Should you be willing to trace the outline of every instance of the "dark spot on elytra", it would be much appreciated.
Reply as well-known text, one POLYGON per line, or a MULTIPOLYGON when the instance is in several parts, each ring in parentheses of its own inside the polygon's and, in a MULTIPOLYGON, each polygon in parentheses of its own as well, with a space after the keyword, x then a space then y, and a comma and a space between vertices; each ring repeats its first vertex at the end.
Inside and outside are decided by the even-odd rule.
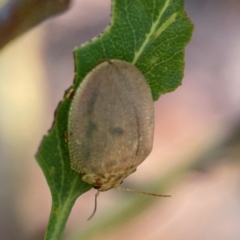
POLYGON ((98 90, 95 90, 92 94, 91 98, 88 103, 88 107, 87 112, 90 116, 93 112, 94 108, 98 95, 98 90))
POLYGON ((93 132, 97 130, 97 126, 94 122, 90 120, 87 128, 87 133, 86 131, 87 138, 91 138, 93 133, 93 132))
POLYGON ((121 136, 124 132, 124 130, 120 127, 113 127, 109 129, 109 132, 113 135, 117 136, 121 136))
POLYGON ((88 140, 88 141, 84 141, 83 143, 82 154, 83 154, 85 159, 87 160, 90 159, 92 151, 92 146, 93 145, 89 144, 89 141, 91 142, 93 138, 93 135, 94 131, 97 131, 97 126, 93 121, 89 120, 85 135, 88 140))

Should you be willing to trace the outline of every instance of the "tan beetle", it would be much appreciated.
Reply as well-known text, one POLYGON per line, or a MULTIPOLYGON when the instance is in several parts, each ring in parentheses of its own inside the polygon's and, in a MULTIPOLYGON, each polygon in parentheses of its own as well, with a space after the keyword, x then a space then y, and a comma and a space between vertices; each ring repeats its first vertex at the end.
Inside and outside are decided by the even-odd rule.
MULTIPOLYGON (((68 137, 71 168, 77 172, 82 174, 82 180, 94 186, 98 191, 95 198, 95 208, 93 213, 89 219, 93 216, 96 210, 96 199, 100 192, 114 188, 123 189, 119 187, 124 178, 136 171, 137 166, 143 162, 152 150, 154 130, 154 107, 150 88, 145 78, 142 74, 136 67, 129 63, 121 60, 110 60, 101 63, 92 70, 84 79, 78 88, 71 104, 68 120, 68 137)), ((162 195, 145 193, 149 195, 166 197, 169 195, 162 195)), ((129 191, 141 192, 134 190, 124 189, 129 191)))

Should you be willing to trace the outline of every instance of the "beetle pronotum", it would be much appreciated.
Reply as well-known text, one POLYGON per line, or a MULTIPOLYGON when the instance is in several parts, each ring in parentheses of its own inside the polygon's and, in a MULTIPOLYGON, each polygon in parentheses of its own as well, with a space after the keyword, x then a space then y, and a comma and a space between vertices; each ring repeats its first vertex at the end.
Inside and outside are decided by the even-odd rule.
MULTIPOLYGON (((82 174, 82 180, 94 186, 98 191, 95 198, 95 206, 94 215, 96 208, 96 199, 100 192, 114 188, 123 189, 118 186, 125 178, 136 170, 137 166, 143 162, 152 150, 154 127, 154 109, 151 92, 150 88, 145 78, 137 68, 129 63, 121 60, 110 60, 101 63, 92 70, 84 79, 78 88, 72 101, 69 113, 68 126, 68 136, 70 160, 72 169, 82 174)), ((148 194, 151 195, 165 197, 169 195, 148 194)), ((130 192, 136 190, 124 189, 130 192)))

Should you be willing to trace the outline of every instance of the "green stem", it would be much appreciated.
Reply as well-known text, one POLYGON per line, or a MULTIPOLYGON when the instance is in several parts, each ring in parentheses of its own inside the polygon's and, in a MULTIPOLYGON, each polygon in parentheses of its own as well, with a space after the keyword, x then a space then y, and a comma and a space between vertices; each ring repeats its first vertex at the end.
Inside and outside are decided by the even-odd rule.
POLYGON ((58 202, 54 202, 52 203, 52 207, 50 215, 47 229, 45 235, 44 240, 57 240, 61 239, 61 236, 65 228, 66 223, 71 212, 71 210, 75 202, 76 198, 69 198, 62 204, 58 202))

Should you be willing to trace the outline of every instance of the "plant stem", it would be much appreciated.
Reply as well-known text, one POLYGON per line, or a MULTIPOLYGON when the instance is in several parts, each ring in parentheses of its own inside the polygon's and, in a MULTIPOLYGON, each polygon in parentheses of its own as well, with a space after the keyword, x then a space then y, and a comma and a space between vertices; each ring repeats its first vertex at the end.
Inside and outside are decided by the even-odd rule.
POLYGON ((76 198, 69 198, 62 204, 58 202, 54 202, 52 203, 52 207, 50 215, 47 229, 45 235, 44 240, 60 240, 61 238, 61 236, 65 228, 66 223, 71 212, 71 210, 75 202, 76 198))

